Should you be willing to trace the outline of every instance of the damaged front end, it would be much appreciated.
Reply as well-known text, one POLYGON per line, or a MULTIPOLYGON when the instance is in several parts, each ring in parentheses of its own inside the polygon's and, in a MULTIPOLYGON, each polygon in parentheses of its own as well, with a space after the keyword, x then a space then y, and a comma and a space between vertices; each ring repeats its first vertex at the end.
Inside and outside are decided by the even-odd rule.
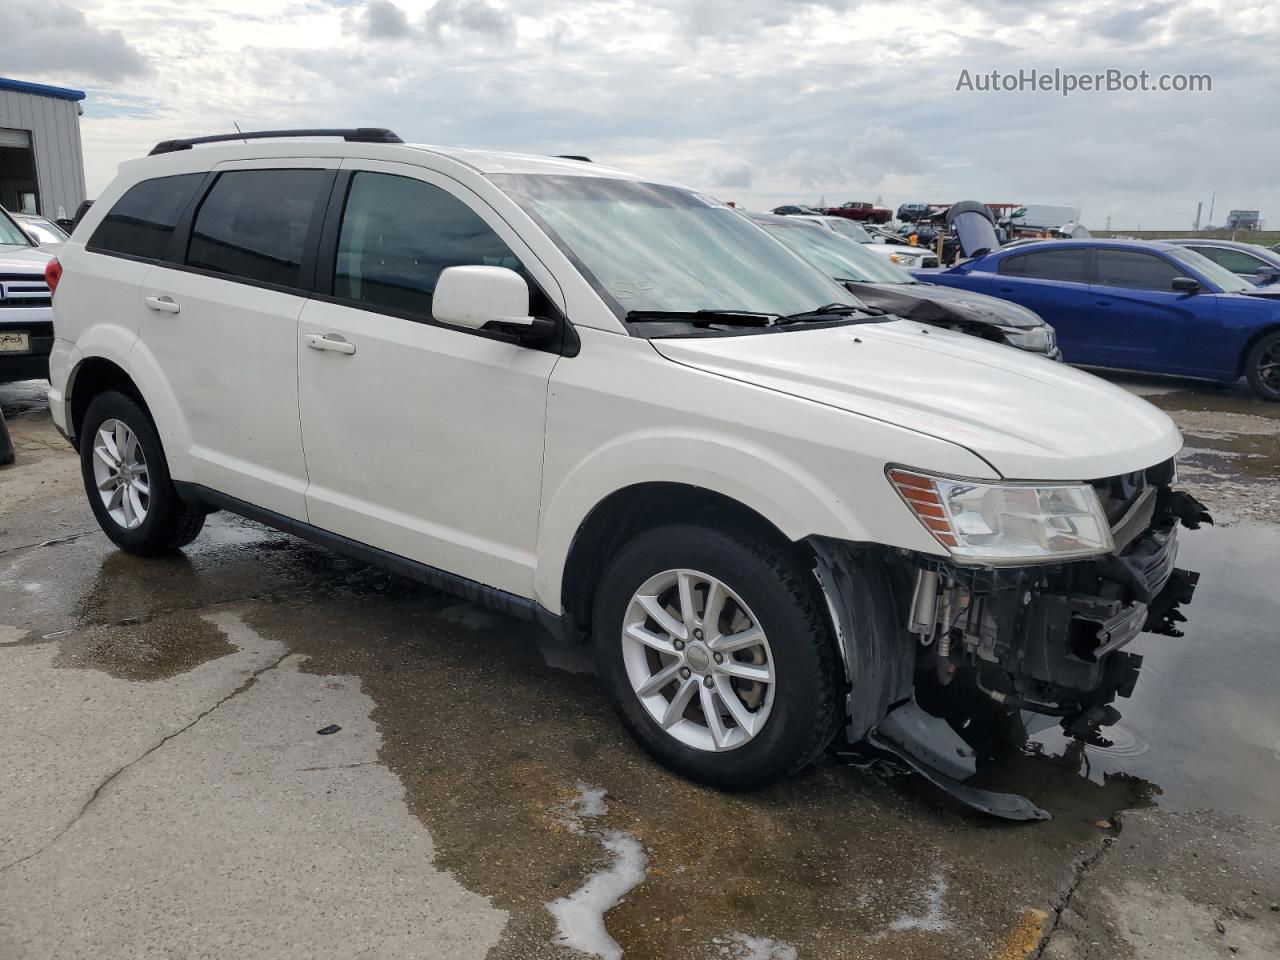
MULTIPOLYGON (((896 669, 878 668, 898 679, 882 714, 872 722, 857 710, 851 711, 850 740, 865 739, 894 753, 964 802, 993 814, 1014 819, 1040 819, 1048 816, 1023 798, 975 790, 963 784, 976 770, 975 754, 946 721, 921 709, 949 698, 937 694, 953 686, 1008 713, 1039 714, 1056 719, 1068 736, 1096 745, 1110 745, 1101 730, 1121 717, 1114 701, 1132 694, 1143 658, 1125 648, 1142 631, 1180 637, 1181 605, 1191 601, 1199 574, 1176 568, 1179 526, 1192 529, 1212 521, 1206 509, 1190 495, 1173 489, 1173 461, 1145 470, 1092 483, 1108 519, 1114 550, 1104 556, 1058 563, 1021 566, 966 564, 922 554, 898 552, 890 570, 899 618, 896 643, 874 642, 878 659, 895 661, 896 669), (912 675, 910 685, 901 681, 909 663, 912 675)), ((840 575, 839 558, 820 554, 819 575, 825 586, 840 575)), ((859 628, 845 611, 842 642, 859 628)))

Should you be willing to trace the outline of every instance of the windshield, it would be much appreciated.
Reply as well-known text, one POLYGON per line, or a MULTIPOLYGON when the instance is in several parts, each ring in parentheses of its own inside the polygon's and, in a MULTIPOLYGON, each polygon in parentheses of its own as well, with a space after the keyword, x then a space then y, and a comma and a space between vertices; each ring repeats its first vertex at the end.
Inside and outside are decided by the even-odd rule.
POLYGON ((31 218, 24 218, 22 224, 29 232, 34 234, 41 244, 52 244, 63 243, 68 239, 68 235, 55 225, 46 220, 31 218))
POLYGON ((869 243, 873 242, 870 234, 860 224, 841 218, 832 218, 827 221, 833 231, 860 243, 869 243))
POLYGON ((28 247, 32 245, 29 239, 26 235, 6 212, 0 209, 0 246, 17 246, 28 247))
POLYGON ((637 311, 747 311, 782 316, 804 312, 833 302, 858 306, 852 295, 797 258, 734 209, 705 196, 670 186, 608 178, 572 176, 495 174, 489 178, 531 215, 574 263, 620 319, 637 311))
POLYGON ((1192 269, 1226 293, 1250 293, 1258 290, 1257 286, 1238 276, 1226 268, 1193 250, 1183 248, 1166 252, 1171 254, 1173 259, 1192 269))
POLYGON ((910 274, 894 265, 885 257, 879 256, 867 250, 860 244, 820 226, 802 221, 793 223, 774 221, 758 221, 764 229, 790 247, 804 259, 833 279, 871 283, 908 284, 916 282, 910 274))

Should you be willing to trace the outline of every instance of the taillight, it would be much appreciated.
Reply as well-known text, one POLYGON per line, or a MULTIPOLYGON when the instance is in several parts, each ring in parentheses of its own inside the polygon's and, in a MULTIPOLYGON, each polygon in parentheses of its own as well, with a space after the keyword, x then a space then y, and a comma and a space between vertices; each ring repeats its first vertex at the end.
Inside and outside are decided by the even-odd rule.
POLYGON ((51 298, 55 292, 63 271, 60 263, 56 257, 50 260, 46 265, 44 273, 45 281, 50 291, 51 298))

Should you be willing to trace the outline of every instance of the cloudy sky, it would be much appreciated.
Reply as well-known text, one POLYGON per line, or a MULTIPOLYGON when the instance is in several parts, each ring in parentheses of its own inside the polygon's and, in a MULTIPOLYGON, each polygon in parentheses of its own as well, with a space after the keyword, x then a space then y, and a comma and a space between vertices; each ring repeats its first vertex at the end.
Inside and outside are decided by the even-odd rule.
POLYGON ((1280 226, 1280 128, 1272 121, 1280 82, 1280 6, 1271 0, 1153 0, 1126 5, 1088 0, 337 0, 5 0, 1 75, 86 89, 83 135, 90 196, 109 182, 118 163, 167 138, 253 128, 368 125, 392 127, 407 141, 489 147, 543 153, 573 153, 680 181, 757 210, 783 203, 845 200, 1035 202, 1076 204, 1091 227, 1183 228, 1216 190, 1218 221, 1229 208, 1258 208, 1280 226), (989 93, 956 90, 961 75, 1036 69, 1091 73, 1108 69, 1212 75, 1211 93, 989 93))

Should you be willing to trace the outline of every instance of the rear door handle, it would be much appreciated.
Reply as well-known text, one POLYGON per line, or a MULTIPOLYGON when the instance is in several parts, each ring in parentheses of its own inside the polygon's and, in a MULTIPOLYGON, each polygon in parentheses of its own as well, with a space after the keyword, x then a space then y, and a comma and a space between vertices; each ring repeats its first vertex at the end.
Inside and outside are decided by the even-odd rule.
POLYGON ((161 296, 157 297, 150 296, 143 298, 147 307, 155 311, 174 314, 180 313, 181 309, 180 305, 169 296, 161 296))
POLYGON ((1112 301, 1107 299, 1097 299, 1095 303, 1099 306, 1110 306, 1112 303, 1112 301))
POLYGON ((356 353, 356 346, 337 334, 312 334, 305 335, 307 346, 317 350, 331 351, 346 355, 352 355, 356 353))

